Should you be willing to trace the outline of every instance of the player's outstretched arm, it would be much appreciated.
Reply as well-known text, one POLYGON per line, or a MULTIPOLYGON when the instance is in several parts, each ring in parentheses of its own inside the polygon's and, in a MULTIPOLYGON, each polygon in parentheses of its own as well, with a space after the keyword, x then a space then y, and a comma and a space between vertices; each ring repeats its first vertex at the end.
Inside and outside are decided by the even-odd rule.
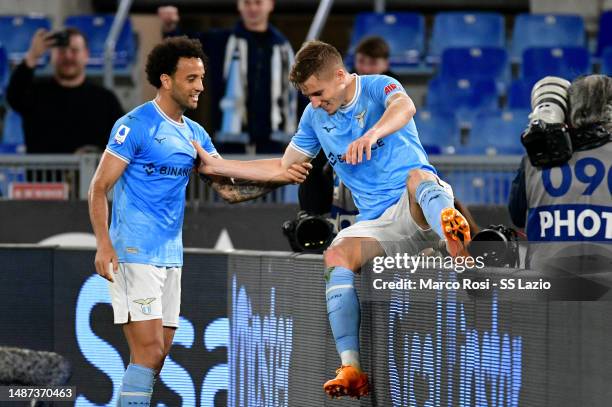
POLYGON ((349 145, 345 154, 346 163, 355 165, 361 163, 365 154, 367 160, 371 159, 371 148, 378 140, 387 136, 397 131, 408 124, 416 112, 415 105, 409 96, 404 93, 397 93, 389 97, 385 111, 377 123, 373 126, 361 137, 353 142, 349 145))
POLYGON ((217 176, 234 178, 266 183, 273 183, 281 185, 292 183, 299 183, 303 182, 312 166, 309 162, 312 159, 292 148, 288 147, 282 158, 254 160, 249 161, 229 160, 225 160, 218 157, 214 157, 207 153, 198 143, 194 142, 200 161, 198 168, 199 173, 209 176, 217 176))
POLYGON ((211 176, 207 176, 201 173, 201 178, 209 185, 228 203, 237 203, 255 199, 271 191, 281 184, 255 182, 257 181, 237 180, 227 177, 211 176))
POLYGON ((258 160, 250 161, 224 160, 219 157, 212 157, 196 143, 194 143, 200 159, 198 171, 214 190, 225 200, 230 203, 236 203, 257 198, 280 186, 290 183, 299 183, 303 182, 312 166, 309 162, 310 158, 289 147, 281 159, 258 160))
POLYGON ((110 262, 115 273, 118 271, 118 258, 111 242, 108 230, 108 207, 107 194, 117 180, 122 174, 127 166, 126 162, 106 152, 102 156, 89 188, 88 195, 89 212, 93 230, 95 234, 97 243, 97 251, 95 259, 95 265, 96 271, 99 275, 112 282, 114 280, 113 273, 108 269, 110 262))

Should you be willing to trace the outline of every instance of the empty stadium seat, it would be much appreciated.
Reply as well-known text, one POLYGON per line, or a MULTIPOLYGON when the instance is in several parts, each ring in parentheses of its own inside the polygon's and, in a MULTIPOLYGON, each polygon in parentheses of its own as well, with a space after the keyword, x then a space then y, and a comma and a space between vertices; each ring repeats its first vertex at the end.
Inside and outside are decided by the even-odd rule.
POLYGON ((10 65, 7 53, 4 47, 0 44, 0 100, 3 100, 5 96, 6 88, 8 81, 10 77, 10 65))
POLYGON ((443 52, 440 67, 440 75, 445 78, 462 79, 493 79, 500 83, 507 81, 509 74, 508 56, 506 50, 502 48, 490 47, 482 48, 448 48, 443 52))
POLYGON ((599 26, 597 49, 596 55, 601 57, 607 47, 612 47, 612 10, 608 10, 610 11, 603 12, 600 17, 599 26))
POLYGON ((576 77, 581 75, 585 75, 591 73, 591 65, 589 52, 586 48, 578 47, 569 47, 565 48, 532 48, 526 49, 523 55, 523 62, 521 68, 521 74, 523 78, 537 80, 549 75, 562 77, 570 81, 576 77))
POLYGON ((521 78, 513 81, 510 86, 508 91, 507 106, 510 109, 522 109, 531 110, 531 91, 535 82, 534 80, 521 78))
POLYGON ((462 79, 456 80, 437 77, 430 81, 428 86, 427 101, 427 108, 431 110, 444 111, 450 111, 455 113, 457 119, 463 126, 471 122, 475 114, 481 111, 498 109, 498 96, 496 83, 493 79, 483 80, 474 80, 462 79))
POLYGON ((482 154, 491 155, 514 154, 523 154, 524 150, 520 140, 520 134, 527 128, 529 111, 525 110, 502 111, 480 112, 475 118, 472 126, 467 144, 458 148, 458 153, 463 154, 482 154))
POLYGON ((453 154, 460 143, 460 130, 453 113, 431 111, 424 109, 419 109, 415 117, 415 121, 421 143, 428 154, 436 155, 437 154, 453 154))
POLYGON ((483 12, 442 12, 435 16, 433 31, 430 44, 429 54, 427 60, 431 63, 438 63, 443 52, 446 48, 457 47, 505 47, 505 30, 504 19, 502 15, 497 13, 483 12))
MULTIPOLYGON (((74 27, 82 31, 87 39, 90 53, 90 58, 88 66, 95 67, 101 67, 104 63, 104 45, 110 31, 114 17, 113 15, 82 15, 78 16, 70 16, 66 18, 65 23, 66 27, 74 27)), ((131 21, 127 19, 121 31, 116 43, 114 61, 114 66, 119 67, 126 67, 134 60, 136 53, 136 43, 132 28, 131 21)))
POLYGON ((347 64, 352 65, 355 49, 360 41, 365 37, 374 35, 382 37, 388 44, 390 49, 390 64, 392 69, 406 65, 412 65, 420 63, 425 45, 425 26, 424 17, 418 13, 400 12, 402 13, 360 13, 356 16, 347 59, 347 64))
POLYGON ((612 46, 605 49, 602 54, 601 73, 607 75, 612 75, 612 46))
POLYGON ((524 52, 527 48, 542 47, 586 47, 586 42, 585 27, 582 17, 575 15, 533 14, 521 14, 516 17, 513 33, 512 46, 512 58, 517 62, 521 61, 524 52))
MULTIPOLYGON (((6 15, 0 17, 0 42, 6 48, 10 62, 16 63, 21 62, 30 46, 31 40, 35 32, 40 28, 50 30, 51 26, 51 22, 48 18, 41 16, 14 16, 6 15)), ((40 64, 44 64, 49 60, 47 55, 45 58, 41 59, 40 64)))
POLYGON ((4 153, 9 153, 18 152, 16 147, 9 147, 12 146, 25 145, 25 138, 22 123, 22 119, 20 114, 9 108, 8 108, 4 116, 1 142, 5 145, 4 153))

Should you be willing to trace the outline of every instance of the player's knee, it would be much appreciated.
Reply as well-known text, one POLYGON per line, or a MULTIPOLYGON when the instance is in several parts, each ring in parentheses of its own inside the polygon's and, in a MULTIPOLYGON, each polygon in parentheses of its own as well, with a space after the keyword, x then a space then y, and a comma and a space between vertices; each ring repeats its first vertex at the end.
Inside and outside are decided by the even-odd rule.
POLYGON ((416 169, 417 170, 411 170, 408 174, 408 178, 406 178, 406 187, 411 198, 411 201, 413 201, 416 195, 416 191, 419 186, 422 182, 429 181, 436 181, 437 179, 435 175, 428 171, 416 169))
POLYGON ((410 171, 408 176, 406 180, 406 186, 409 192, 413 197, 416 193, 417 188, 422 182, 438 179, 431 172, 419 169, 414 169, 410 171))
POLYGON ((140 364, 158 371, 160 370, 163 363, 166 355, 163 343, 159 343, 156 341, 150 341, 150 342, 143 344, 134 350, 134 363, 140 364))
POLYGON ((326 267, 343 267, 350 268, 350 261, 349 257, 344 249, 339 245, 335 245, 328 248, 324 253, 324 260, 326 267))

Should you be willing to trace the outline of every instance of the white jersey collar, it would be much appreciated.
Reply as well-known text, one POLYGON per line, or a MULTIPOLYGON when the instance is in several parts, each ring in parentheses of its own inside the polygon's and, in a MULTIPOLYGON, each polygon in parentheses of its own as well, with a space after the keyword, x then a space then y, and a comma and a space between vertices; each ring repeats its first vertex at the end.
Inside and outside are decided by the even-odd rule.
POLYGON ((155 100, 151 100, 152 103, 155 108, 160 115, 167 121, 171 123, 171 124, 180 128, 184 128, 186 124, 184 119, 182 115, 183 122, 178 122, 170 118, 160 107, 155 100))
POLYGON ((355 78, 355 93, 352 98, 350 102, 345 105, 340 107, 339 110, 342 112, 346 112, 354 107, 361 93, 361 78, 360 76, 356 74, 352 74, 355 78))

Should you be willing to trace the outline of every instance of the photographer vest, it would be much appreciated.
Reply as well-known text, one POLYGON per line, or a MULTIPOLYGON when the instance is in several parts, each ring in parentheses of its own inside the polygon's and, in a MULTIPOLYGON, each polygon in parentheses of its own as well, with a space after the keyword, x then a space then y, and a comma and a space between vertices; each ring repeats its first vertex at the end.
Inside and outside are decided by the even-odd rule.
POLYGON ((528 209, 526 231, 530 244, 527 261, 531 268, 538 269, 545 267, 576 273, 596 272, 595 268, 612 267, 612 142, 594 149, 575 152, 567 163, 561 166, 545 169, 533 167, 529 160, 525 160, 525 180, 528 209))

